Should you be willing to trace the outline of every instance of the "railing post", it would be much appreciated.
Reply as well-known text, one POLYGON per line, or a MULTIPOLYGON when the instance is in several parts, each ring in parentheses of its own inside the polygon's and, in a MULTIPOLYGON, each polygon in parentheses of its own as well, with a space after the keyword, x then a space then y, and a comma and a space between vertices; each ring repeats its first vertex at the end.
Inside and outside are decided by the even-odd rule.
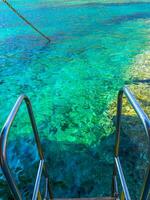
POLYGON ((150 198, 150 165, 147 170, 147 171, 144 184, 143 187, 141 196, 140 200, 149 200, 150 198))
POLYGON ((3 158, 2 156, 0 159, 0 165, 2 169, 2 171, 4 174, 7 180, 7 182, 8 180, 10 184, 8 185, 12 195, 15 199, 16 200, 22 200, 22 198, 19 190, 16 185, 15 181, 14 181, 12 176, 11 175, 10 169, 9 168, 7 164, 3 158))
MULTIPOLYGON (((120 136, 121 120, 122 106, 123 90, 120 90, 118 94, 117 103, 117 111, 116 115, 117 113, 116 126, 116 133, 115 144, 114 153, 115 157, 118 157, 119 149, 120 140, 120 136)), ((114 157, 114 167, 113 172, 112 187, 112 197, 118 198, 118 191, 116 191, 116 183, 117 169, 115 159, 114 157)))
MULTIPOLYGON (((31 104, 29 99, 27 97, 25 100, 27 107, 29 115, 33 130, 36 142, 39 155, 40 159, 43 160, 44 160, 44 157, 42 147, 41 145, 39 136, 37 127, 33 112, 31 104)), ((44 166, 43 166, 45 177, 47 178, 48 182, 48 191, 50 195, 50 198, 53 199, 53 196, 50 183, 49 181, 47 168, 45 163, 44 161, 44 166)))
POLYGON ((115 151, 115 157, 118 157, 119 152, 120 138, 121 121, 122 107, 123 90, 120 90, 118 94, 117 109, 117 113, 116 128, 116 136, 115 151))

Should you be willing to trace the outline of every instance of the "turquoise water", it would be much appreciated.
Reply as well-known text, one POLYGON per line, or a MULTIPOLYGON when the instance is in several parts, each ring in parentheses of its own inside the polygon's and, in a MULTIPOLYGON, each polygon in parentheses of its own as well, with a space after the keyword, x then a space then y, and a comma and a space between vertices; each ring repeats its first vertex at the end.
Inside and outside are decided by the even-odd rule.
MULTIPOLYGON (((49 161, 49 167, 55 196, 70 197, 108 195, 111 193, 111 180, 113 161, 113 137, 114 127, 109 116, 107 111, 111 103, 115 100, 118 90, 126 84, 132 82, 132 78, 128 72, 131 67, 136 55, 148 48, 150 24, 150 3, 110 4, 104 4, 98 3, 82 5, 70 5, 60 4, 56 6, 54 4, 35 1, 32 4, 27 1, 23 4, 18 4, 14 1, 11 1, 15 7, 46 34, 51 38, 51 43, 48 43, 20 20, 4 5, 0 2, 0 58, 0 89, 1 93, 0 98, 0 125, 2 126, 12 106, 20 94, 25 93, 31 100, 32 104, 47 160, 49 161)), ((8 155, 11 161, 10 164, 15 168, 14 173, 17 174, 17 183, 21 185, 25 180, 23 173, 30 174, 22 170, 26 164, 28 159, 36 162, 37 158, 32 140, 32 132, 29 123, 28 118, 24 113, 24 107, 20 112, 13 127, 10 137, 10 147, 8 155), (20 163, 18 164, 14 158, 17 154, 20 163), (21 160, 24 153, 28 156, 21 160), (16 126, 19 120, 20 125, 16 126), (32 154, 28 151, 31 149, 32 154)), ((6 189, 5 182, 1 188, 6 189)), ((30 169, 32 165, 28 164, 30 169)), ((23 192, 27 191, 26 187, 23 192)))

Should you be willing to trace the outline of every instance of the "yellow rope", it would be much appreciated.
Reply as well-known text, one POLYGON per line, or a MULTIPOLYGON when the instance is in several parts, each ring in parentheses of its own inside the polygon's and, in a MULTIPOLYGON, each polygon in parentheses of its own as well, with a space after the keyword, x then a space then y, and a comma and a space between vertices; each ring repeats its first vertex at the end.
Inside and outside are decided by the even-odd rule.
POLYGON ((33 25, 24 17, 14 8, 12 7, 10 3, 7 2, 7 0, 2 0, 6 5, 7 3, 7 5, 12 11, 16 13, 16 15, 17 15, 30 26, 43 37, 47 40, 50 41, 50 39, 40 31, 33 25))

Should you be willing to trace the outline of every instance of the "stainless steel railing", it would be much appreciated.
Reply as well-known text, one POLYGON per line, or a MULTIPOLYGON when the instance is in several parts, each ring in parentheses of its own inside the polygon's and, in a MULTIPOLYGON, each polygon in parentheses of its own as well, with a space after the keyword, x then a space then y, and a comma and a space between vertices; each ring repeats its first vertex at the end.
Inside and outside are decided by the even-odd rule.
MULTIPOLYGON (((40 159, 40 161, 37 175, 34 190, 32 200, 37 200, 37 197, 41 196, 40 194, 39 187, 41 176, 43 170, 46 180, 46 191, 50 192, 49 193, 50 198, 53 199, 53 197, 50 183, 46 166, 42 149, 40 141, 36 124, 32 108, 30 101, 28 97, 24 95, 21 95, 16 102, 5 123, 3 128, 1 132, 0 141, 0 165, 5 176, 13 196, 16 200, 22 200, 22 198, 19 190, 17 187, 17 185, 14 180, 11 174, 10 168, 9 168, 6 155, 7 142, 10 129, 15 118, 23 101, 25 102, 28 112, 33 131, 37 147, 38 152, 40 159)), ((48 198, 46 194, 44 199, 48 198)))
MULTIPOLYGON (((115 154, 114 169, 113 173, 112 190, 112 196, 116 198, 116 199, 119 198, 118 188, 117 183, 117 174, 119 174, 119 176, 121 183, 123 191, 122 192, 123 199, 130 200, 131 200, 131 198, 128 189, 125 179, 120 162, 119 157, 119 153, 120 137, 121 121, 122 107, 123 95, 125 95, 131 105, 137 114, 141 121, 143 125, 144 129, 150 143, 150 120, 142 109, 132 93, 131 92, 127 87, 124 87, 124 88, 120 90, 118 94, 117 110, 117 114, 116 133, 115 154)), ((141 197, 138 198, 141 200, 149 200, 150 198, 150 164, 147 169, 147 171, 144 182, 143 187, 141 194, 141 197)))
MULTIPOLYGON (((3 172, 5 176, 11 191, 13 195, 16 200, 22 200, 20 192, 11 174, 11 172, 7 162, 6 151, 7 145, 7 141, 10 129, 15 118, 23 101, 25 101, 27 108, 34 135, 36 141, 38 153, 40 158, 40 161, 36 179, 35 184, 32 200, 40 199, 41 195, 39 189, 42 172, 43 170, 46 180, 46 190, 44 199, 48 199, 48 192, 51 199, 53 199, 52 190, 51 192, 51 187, 45 162, 41 145, 36 124, 30 101, 27 96, 22 95, 18 99, 15 104, 6 121, 2 130, 0 138, 0 164, 3 172)), ((135 111, 141 120, 144 127, 145 132, 148 137, 148 140, 150 140, 150 121, 147 116, 141 108, 133 95, 126 86, 125 88, 119 91, 118 97, 117 112, 117 118, 116 137, 114 167, 113 175, 112 190, 112 195, 115 199, 119 198, 118 186, 117 181, 117 173, 119 176, 123 190, 122 193, 122 199, 131 200, 131 199, 125 179, 119 158, 120 131, 121 125, 122 104, 123 94, 124 94, 135 111)), ((149 166, 146 174, 141 195, 140 200, 150 200, 150 166, 149 166)))

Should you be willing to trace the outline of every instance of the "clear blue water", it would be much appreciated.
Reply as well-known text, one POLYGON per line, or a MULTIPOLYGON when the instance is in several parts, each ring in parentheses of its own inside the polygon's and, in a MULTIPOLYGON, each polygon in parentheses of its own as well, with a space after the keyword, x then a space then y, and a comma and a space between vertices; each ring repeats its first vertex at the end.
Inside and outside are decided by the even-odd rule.
MULTIPOLYGON (((23 93, 27 95, 31 100, 35 114, 46 157, 49 162, 50 175, 52 180, 53 185, 54 195, 58 197, 98 196, 109 195, 111 192, 111 179, 113 163, 113 137, 114 127, 109 116, 107 111, 111 103, 115 100, 118 90, 126 84, 132 82, 132 78, 128 72, 134 61, 135 56, 148 48, 150 21, 150 3, 110 4, 64 5, 55 6, 47 3, 46 5, 36 1, 28 5, 27 0, 25 5, 12 1, 12 4, 23 14, 46 34, 51 38, 51 43, 48 43, 13 14, 7 7, 0 3, 0 79, 0 125, 2 126, 12 106, 19 95, 23 93)), ((22 170, 28 159, 34 161, 27 167, 32 168, 32 164, 38 159, 32 144, 32 132, 29 123, 28 118, 24 113, 24 107, 20 112, 17 118, 10 136, 10 147, 8 155, 17 178, 17 183, 22 185, 25 175, 21 175, 27 173, 22 170), (16 162, 15 155, 19 160, 19 164, 16 162), (28 155, 21 160, 24 154, 28 155), (32 154, 29 151, 29 146, 31 150, 32 154)), ((3 183, 2 190, 6 189, 5 183, 3 183)))

